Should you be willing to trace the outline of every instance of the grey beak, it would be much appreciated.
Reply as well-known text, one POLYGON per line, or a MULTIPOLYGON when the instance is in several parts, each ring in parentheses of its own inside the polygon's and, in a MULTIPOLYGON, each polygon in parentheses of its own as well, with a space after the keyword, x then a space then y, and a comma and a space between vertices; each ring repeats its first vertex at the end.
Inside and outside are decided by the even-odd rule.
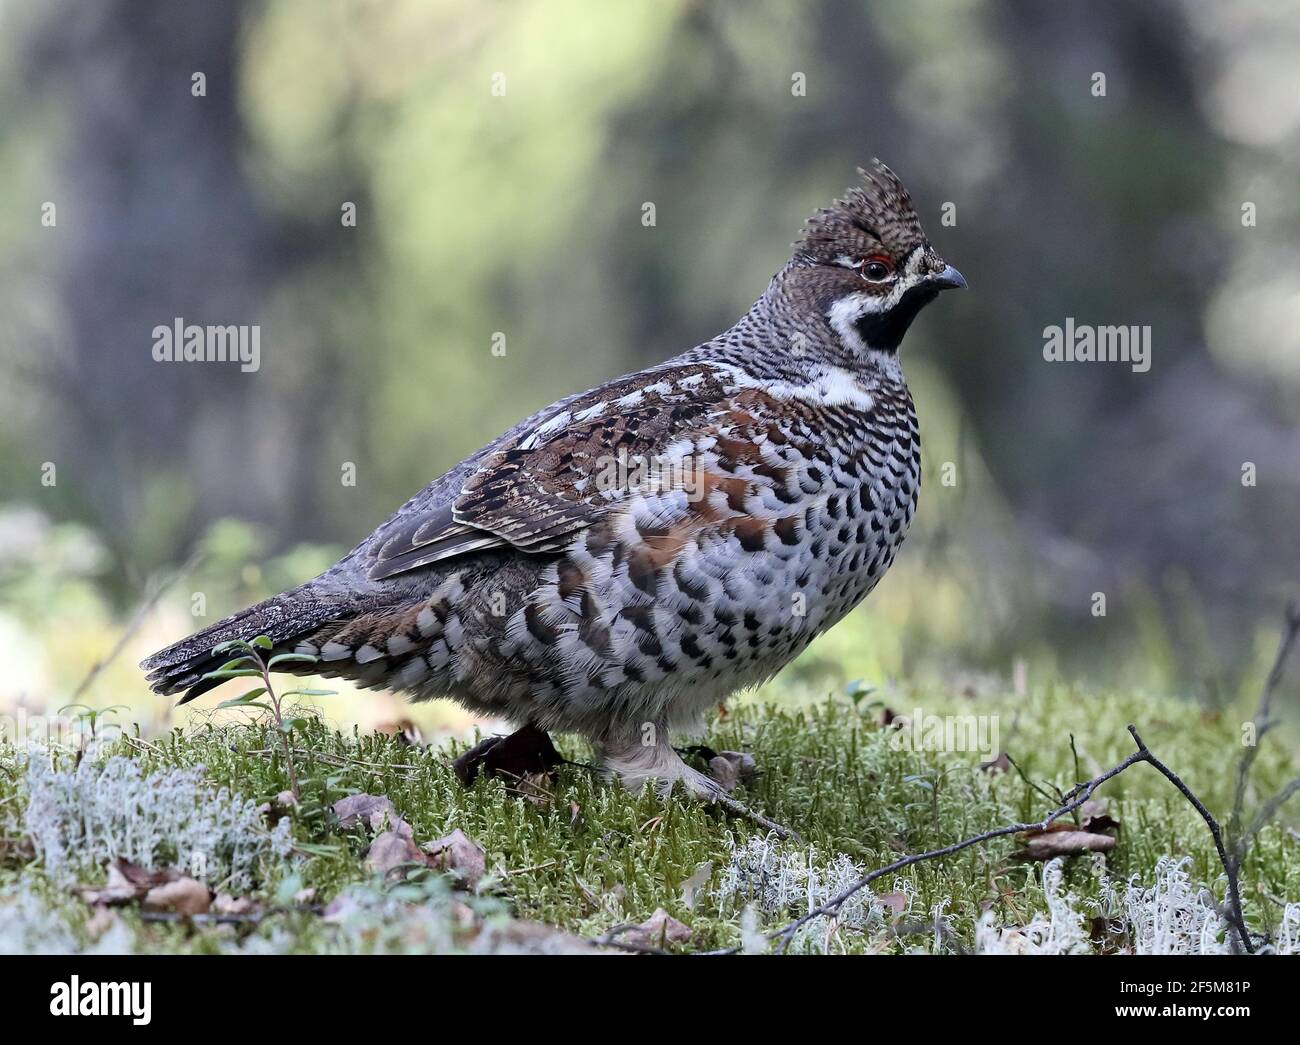
POLYGON ((968 285, 966 280, 958 270, 951 265, 946 265, 942 272, 928 278, 928 283, 941 289, 966 289, 968 285))

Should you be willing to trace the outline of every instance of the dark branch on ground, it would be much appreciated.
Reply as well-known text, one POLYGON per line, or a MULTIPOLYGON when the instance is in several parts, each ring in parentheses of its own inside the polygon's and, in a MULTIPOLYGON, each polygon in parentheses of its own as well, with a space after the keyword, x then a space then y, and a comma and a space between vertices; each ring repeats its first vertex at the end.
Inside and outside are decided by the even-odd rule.
MULTIPOLYGON (((1286 608, 1282 636, 1274 663, 1262 692, 1256 717, 1256 744, 1247 748, 1239 763, 1237 789, 1229 835, 1233 845, 1231 853, 1225 844, 1223 828, 1189 786, 1148 748, 1133 724, 1127 727, 1138 749, 1113 767, 1083 783, 1077 784, 1061 798, 1061 804, 1040 821, 1001 826, 941 848, 906 856, 866 874, 835 897, 767 935, 768 940, 777 943, 779 953, 786 951, 799 929, 820 918, 833 918, 845 903, 876 880, 914 864, 955 854, 962 850, 1000 837, 1027 832, 1046 831, 1052 823, 1082 806, 1102 784, 1141 762, 1152 766, 1176 788, 1204 820, 1210 832, 1227 880, 1225 912, 1232 931, 1232 947, 1253 954, 1256 948, 1246 924, 1240 896, 1239 868, 1251 840, 1289 798, 1300 791, 1300 778, 1291 781, 1264 804, 1246 832, 1239 830, 1247 781, 1263 734, 1275 724, 1270 717, 1272 698, 1283 676, 1286 661, 1300 631, 1300 602, 1291 601, 1286 608)), ((739 946, 705 953, 714 954, 737 953, 739 946)), ((1041 790, 1021 774, 1023 780, 1042 794, 1041 790)))
POLYGON ((1272 716, 1272 700, 1284 674, 1286 663, 1300 633, 1300 600, 1291 600, 1285 608, 1282 634, 1272 667, 1262 689, 1256 711, 1252 720, 1254 728, 1253 743, 1246 745, 1238 764, 1233 806, 1227 830, 1229 849, 1225 863, 1230 882, 1237 876, 1253 841, 1263 827, 1273 818, 1284 803, 1300 790, 1300 777, 1291 780, 1262 804, 1258 814, 1244 831, 1242 826, 1246 796, 1251 770, 1258 754, 1261 739, 1278 723, 1272 716))
POLYGON ((738 818, 747 819, 773 834, 784 840, 803 841, 797 832, 763 816, 737 800, 725 795, 719 795, 714 801, 720 808, 729 814, 738 818))

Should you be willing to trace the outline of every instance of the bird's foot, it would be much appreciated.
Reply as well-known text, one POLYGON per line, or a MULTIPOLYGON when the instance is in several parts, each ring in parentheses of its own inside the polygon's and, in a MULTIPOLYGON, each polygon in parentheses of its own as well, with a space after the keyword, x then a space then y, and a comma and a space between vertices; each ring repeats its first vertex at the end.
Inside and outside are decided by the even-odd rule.
POLYGON ((728 791, 735 786, 734 778, 719 780, 693 769, 684 762, 676 750, 665 742, 646 744, 638 738, 628 743, 606 742, 596 746, 600 774, 607 779, 620 781, 626 789, 637 793, 648 781, 662 797, 667 797, 678 782, 689 795, 707 804, 716 805, 728 814, 749 820, 784 839, 800 840, 797 833, 755 812, 729 795, 728 791))

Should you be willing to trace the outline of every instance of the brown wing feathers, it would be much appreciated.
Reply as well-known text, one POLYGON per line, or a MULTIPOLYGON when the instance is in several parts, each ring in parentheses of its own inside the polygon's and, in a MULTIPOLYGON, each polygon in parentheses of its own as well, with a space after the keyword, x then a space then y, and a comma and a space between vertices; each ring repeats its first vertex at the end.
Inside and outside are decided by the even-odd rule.
POLYGON ((619 461, 654 457, 685 430, 699 429, 726 396, 717 370, 697 364, 640 374, 585 394, 542 424, 492 453, 467 482, 453 506, 414 520, 381 546, 368 577, 380 579, 475 550, 508 546, 532 553, 561 552, 573 535, 609 514, 629 492, 617 482, 603 483, 600 477, 619 461), (691 381, 689 395, 679 382, 691 381))
MULTIPOLYGON (((456 501, 407 521, 378 547, 368 576, 375 581, 486 549, 513 548, 525 552, 562 554, 580 531, 588 531, 588 546, 622 544, 633 582, 652 595, 659 570, 671 568, 684 548, 707 531, 734 534, 746 551, 796 543, 805 522, 802 511, 780 512, 779 505, 800 499, 798 471, 781 456, 813 451, 802 439, 800 407, 751 389, 726 388, 717 370, 691 365, 666 373, 644 374, 579 398, 557 417, 492 454, 465 484, 456 501), (631 530, 622 522, 637 482, 617 473, 601 478, 612 463, 635 468, 638 461, 658 462, 672 446, 678 470, 638 502, 648 517, 634 519, 631 530)), ((437 599, 388 605, 372 600, 281 619, 272 600, 161 653, 149 663, 154 684, 165 692, 190 687, 187 701, 211 686, 199 677, 216 664, 210 647, 227 638, 270 633, 278 648, 319 654, 323 671, 345 670, 365 685, 367 665, 384 660, 389 672, 420 668, 415 650, 434 648, 433 667, 442 633, 437 599), (359 664, 358 670, 330 667, 335 661, 359 664)), ((586 581, 579 570, 566 584, 579 599, 586 581)), ((384 664, 374 664, 375 681, 382 680, 384 664)))

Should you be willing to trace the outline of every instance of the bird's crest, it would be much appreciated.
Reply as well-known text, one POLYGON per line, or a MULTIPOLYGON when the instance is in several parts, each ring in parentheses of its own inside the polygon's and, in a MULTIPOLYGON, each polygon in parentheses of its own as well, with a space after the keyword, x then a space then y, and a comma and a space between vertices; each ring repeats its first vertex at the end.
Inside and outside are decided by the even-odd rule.
POLYGON ((894 172, 878 159, 873 159, 868 168, 858 168, 864 184, 851 187, 843 196, 828 207, 818 210, 806 223, 797 246, 811 254, 822 256, 840 251, 846 243, 858 242, 864 236, 871 237, 890 250, 905 251, 926 241, 926 237, 907 190, 894 172))

